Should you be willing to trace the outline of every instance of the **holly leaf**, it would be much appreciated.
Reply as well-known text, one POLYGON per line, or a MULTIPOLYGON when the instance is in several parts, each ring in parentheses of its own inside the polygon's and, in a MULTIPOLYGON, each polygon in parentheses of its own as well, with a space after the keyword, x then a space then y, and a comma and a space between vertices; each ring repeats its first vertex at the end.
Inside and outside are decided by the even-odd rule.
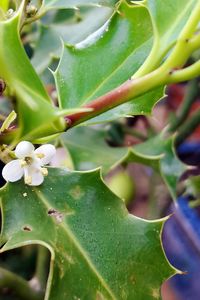
MULTIPOLYGON (((15 135, 15 144, 18 140, 22 139, 35 141, 40 138, 45 138, 64 131, 65 127, 63 116, 71 114, 70 110, 65 110, 59 109, 53 105, 51 100, 46 91, 40 79, 32 66, 21 42, 19 34, 25 2, 23 1, 18 9, 10 19, 0 22, 0 40, 2 47, 0 47, 0 77, 5 81, 6 85, 9 90, 9 94, 16 97, 17 103, 18 127, 14 133, 15 135)), ((13 134, 10 139, 13 141, 13 134)))
POLYGON ((57 116, 58 111, 52 106, 51 101, 45 89, 30 62, 26 54, 20 39, 19 34, 20 21, 23 14, 23 2, 20 8, 10 19, 5 22, 0 22, 0 38, 1 42, 0 55, 0 77, 3 78, 12 95, 15 95, 18 103, 18 112, 19 120, 18 139, 22 136, 28 138, 27 135, 34 137, 34 132, 39 138, 39 133, 44 134, 43 130, 50 135, 50 133, 55 133, 55 128, 59 130, 63 129, 64 125, 59 126, 58 115, 57 116), (45 118, 43 112, 45 111, 45 118))
POLYGON ((163 252, 160 238, 164 220, 146 221, 129 214, 123 202, 108 189, 101 179, 98 170, 90 172, 70 172, 60 169, 49 169, 49 174, 44 183, 39 187, 28 187, 22 182, 7 184, 1 191, 1 204, 3 217, 2 232, 2 243, 6 243, 0 250, 2 252, 26 245, 35 244, 40 244, 48 248, 51 254, 51 263, 45 298, 46 300, 89 299, 160 299, 160 287, 163 281, 178 271, 169 265, 163 252), (156 252, 156 257, 151 254, 156 252))
POLYGON ((75 8, 83 6, 109 6, 111 7, 115 5, 119 0, 67 0, 69 1, 63 0, 43 0, 43 5, 45 10, 58 9, 75 8))
MULTIPOLYGON (((61 107, 78 107, 103 94, 111 90, 131 77, 134 72, 140 67, 150 52, 152 44, 152 26, 151 19, 147 10, 145 7, 136 7, 130 6, 126 3, 122 3, 119 9, 107 23, 97 32, 81 43, 74 46, 65 45, 60 63, 54 75, 55 77, 59 99, 59 103, 61 107)), ((150 93, 149 98, 150 103, 145 102, 143 107, 144 100, 142 96, 134 103, 122 105, 108 113, 102 115, 100 121, 110 120, 130 114, 141 114, 146 110, 151 111, 153 105, 162 96, 163 92, 159 89, 150 93)))
POLYGON ((141 158, 147 160, 142 163, 150 166, 159 172, 166 185, 167 186, 173 200, 176 201, 177 197, 176 189, 179 178, 183 174, 186 169, 186 165, 181 162, 178 158, 175 151, 174 144, 174 137, 166 138, 164 132, 160 132, 162 133, 158 135, 141 144, 137 145, 131 150, 129 152, 126 158, 121 160, 126 164, 132 162, 140 162, 141 158))
POLYGON ((105 129, 96 129, 88 127, 78 127, 72 129, 61 136, 61 140, 63 145, 69 152, 74 165, 75 170, 90 170, 96 167, 102 167, 103 173, 107 173, 111 169, 120 164, 126 165, 130 163, 138 163, 150 167, 160 174, 169 191, 172 198, 176 201, 177 195, 176 190, 178 181, 180 177, 186 169, 186 166, 177 157, 174 146, 174 137, 165 138, 165 132, 162 132, 156 136, 140 144, 130 147, 110 147, 106 142, 106 133, 105 129))
POLYGON ((54 58, 60 58, 62 54, 62 44, 61 39, 65 43, 75 44, 80 42, 85 39, 91 34, 100 28, 110 17, 113 12, 113 9, 106 7, 92 7, 79 10, 78 17, 75 16, 75 9, 73 13, 70 9, 71 15, 68 11, 69 16, 67 17, 67 12, 65 9, 65 19, 61 22, 51 22, 50 24, 46 24, 40 23, 40 35, 37 42, 36 46, 34 50, 34 55, 31 61, 36 70, 39 74, 43 72, 50 64, 54 58))
MULTIPOLYGON (((163 1, 150 1, 130 1, 135 4, 129 5, 123 2, 118 9, 118 10, 110 21, 95 38, 91 37, 84 42, 73 47, 65 45, 60 63, 55 73, 55 78, 61 107, 76 107, 87 103, 112 90, 133 76, 136 78, 149 72, 159 65, 173 45, 176 40, 195 5, 195 1, 184 1, 185 6, 180 5, 180 0, 171 0, 164 4, 163 1)), ((86 122, 87 124, 108 121, 129 115, 134 115, 151 114, 153 106, 164 96, 163 87, 159 87, 146 93, 130 102, 122 105, 86 122)))
POLYGON ((146 5, 150 13, 154 27, 154 40, 155 52, 158 61, 171 47, 174 44, 188 19, 196 4, 196 0, 182 0, 184 1, 176 0, 168 0, 166 4, 161 0, 147 0, 146 5))
POLYGON ((79 127, 70 129, 67 133, 62 134, 60 138, 62 144, 68 151, 72 159, 75 170, 90 170, 98 167, 102 167, 104 173, 108 172, 112 166, 114 166, 120 159, 126 155, 127 151, 126 147, 111 147, 107 144, 106 139, 106 133, 104 129, 95 129, 88 127, 79 127))

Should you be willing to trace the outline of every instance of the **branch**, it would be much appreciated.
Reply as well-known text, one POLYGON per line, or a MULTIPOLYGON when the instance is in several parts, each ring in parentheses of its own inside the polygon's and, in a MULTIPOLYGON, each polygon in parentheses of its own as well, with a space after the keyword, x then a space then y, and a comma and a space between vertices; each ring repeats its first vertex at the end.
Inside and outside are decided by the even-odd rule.
POLYGON ((93 110, 91 111, 81 112, 66 116, 67 129, 83 122, 107 111, 111 109, 127 102, 157 87, 174 82, 181 82, 195 77, 200 75, 200 60, 189 67, 182 70, 172 70, 170 65, 167 61, 163 65, 154 71, 142 77, 129 80, 117 88, 106 94, 101 96, 94 100, 83 106, 83 108, 89 108, 93 110))
POLYGON ((94 117, 107 111, 111 109, 127 102, 138 96, 139 96, 150 90, 154 88, 162 85, 166 83, 168 78, 171 75, 169 71, 162 72, 161 68, 160 68, 142 77, 129 80, 125 82, 125 83, 106 94, 101 96, 94 100, 83 106, 83 108, 89 108, 93 110, 91 111, 81 112, 66 116, 67 128, 72 127, 76 125, 94 117))
POLYGON ((125 127, 127 128, 124 128, 124 133, 127 134, 132 135, 132 136, 137 138, 143 141, 146 141, 147 140, 147 136, 143 134, 143 133, 138 130, 132 127, 130 128, 125 127))
POLYGON ((189 113, 191 106, 196 100, 199 94, 200 90, 199 84, 199 80, 197 79, 193 79, 188 85, 186 93, 181 106, 176 117, 173 121, 170 126, 169 131, 172 132, 176 131, 182 124, 186 119, 189 114, 189 113))
POLYGON ((190 119, 184 123, 180 129, 180 130, 177 136, 175 141, 176 143, 176 145, 180 145, 187 137, 191 135, 191 134, 200 124, 200 110, 198 111, 192 115, 190 119))
POLYGON ((4 269, 0 267, 0 289, 4 288, 8 288, 14 291, 17 296, 20 297, 21 300, 28 300, 26 299, 33 300, 43 300, 44 296, 44 294, 40 292, 38 292, 31 288, 28 282, 24 279, 10 271, 4 269))
POLYGON ((179 70, 173 73, 170 79, 170 82, 168 83, 174 83, 178 82, 187 81, 192 79, 200 75, 200 60, 190 66, 185 68, 181 70, 179 70))
POLYGON ((193 51, 193 52, 199 49, 200 47, 200 33, 196 34, 190 41, 190 44, 191 48, 193 51))
MULTIPOLYGON (((182 70, 176 70, 184 65, 194 49, 194 44, 190 43, 190 42, 200 19, 200 0, 198 0, 196 6, 191 15, 188 21, 184 27, 172 52, 164 63, 159 68, 148 74, 138 78, 133 78, 117 88, 106 94, 97 98, 84 106, 82 108, 90 108, 94 111, 90 112, 76 113, 66 117, 67 129, 83 122, 107 111, 115 107, 125 103, 157 87, 173 82, 178 82, 185 81, 200 75, 200 61, 182 70)), ((144 69, 142 73, 145 73, 144 69)))
POLYGON ((176 66, 179 67, 183 66, 195 48, 192 42, 191 42, 193 38, 196 31, 196 29, 200 20, 200 0, 198 0, 197 2, 196 0, 196 5, 191 14, 186 24, 181 32, 179 36, 176 44, 172 52, 164 64, 166 64, 170 67, 172 68, 176 66))

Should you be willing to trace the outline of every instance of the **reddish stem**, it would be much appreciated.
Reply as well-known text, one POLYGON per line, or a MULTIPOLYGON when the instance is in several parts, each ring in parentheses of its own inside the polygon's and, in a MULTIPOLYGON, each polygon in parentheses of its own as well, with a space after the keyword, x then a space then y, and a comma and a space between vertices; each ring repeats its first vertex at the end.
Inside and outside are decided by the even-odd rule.
POLYGON ((83 106, 83 108, 89 108, 93 109, 92 111, 82 112, 73 114, 66 117, 66 121, 68 122, 70 128, 86 120, 96 116, 104 112, 121 104, 127 101, 130 97, 131 81, 128 81, 124 83, 124 84, 108 93, 102 96, 101 96, 94 100, 83 106))
POLYGON ((128 80, 123 84, 113 90, 102 96, 101 96, 94 100, 83 106, 83 108, 90 108, 94 110, 85 112, 75 113, 66 117, 66 121, 68 124, 68 128, 76 125, 94 117, 115 107, 125 103, 140 95, 145 93, 145 92, 149 91, 153 88, 160 86, 166 83, 167 78, 169 74, 165 74, 168 72, 159 72, 159 69, 158 69, 142 77, 128 80))

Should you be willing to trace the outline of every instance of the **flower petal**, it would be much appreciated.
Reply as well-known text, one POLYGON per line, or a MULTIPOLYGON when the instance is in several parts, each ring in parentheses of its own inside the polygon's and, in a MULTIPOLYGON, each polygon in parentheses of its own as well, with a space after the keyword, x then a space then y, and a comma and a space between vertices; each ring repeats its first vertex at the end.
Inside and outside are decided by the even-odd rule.
POLYGON ((33 144, 27 141, 23 141, 21 142, 17 145, 17 146, 15 150, 15 154, 17 158, 23 159, 23 158, 31 156, 34 150, 34 148, 33 144))
POLYGON ((40 173, 38 169, 37 172, 33 172, 32 175, 32 183, 29 185, 34 186, 38 186, 42 184, 44 180, 44 177, 41 172, 40 173))
POLYGON ((41 185, 44 180, 44 176, 42 175, 41 170, 40 168, 34 168, 33 166, 29 166, 24 168, 24 175, 25 183, 31 186, 37 186, 41 185))
POLYGON ((40 159, 41 165, 44 165, 49 164, 56 152, 56 150, 55 146, 54 146, 50 144, 47 144, 43 145, 36 149, 34 152, 40 159), (40 156, 41 154, 41 158, 40 156))
POLYGON ((24 173, 23 168, 21 166, 20 160, 13 160, 5 165, 2 171, 2 175, 5 180, 9 182, 13 182, 17 181, 21 179, 24 173))

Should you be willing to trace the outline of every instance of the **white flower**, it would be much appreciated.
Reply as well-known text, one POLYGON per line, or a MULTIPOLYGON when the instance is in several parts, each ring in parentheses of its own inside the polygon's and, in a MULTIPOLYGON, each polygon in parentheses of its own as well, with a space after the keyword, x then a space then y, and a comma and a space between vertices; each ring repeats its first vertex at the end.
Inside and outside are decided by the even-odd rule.
POLYGON ((12 161, 6 164, 3 169, 2 175, 5 180, 9 182, 14 182, 20 180, 24 175, 24 180, 26 184, 33 186, 37 186, 41 184, 44 180, 44 176, 48 175, 48 169, 41 167, 49 163, 55 154, 56 150, 54 146, 50 144, 43 145, 35 150, 34 145, 27 141, 21 141, 17 146, 15 150, 15 154, 18 159, 12 161))

